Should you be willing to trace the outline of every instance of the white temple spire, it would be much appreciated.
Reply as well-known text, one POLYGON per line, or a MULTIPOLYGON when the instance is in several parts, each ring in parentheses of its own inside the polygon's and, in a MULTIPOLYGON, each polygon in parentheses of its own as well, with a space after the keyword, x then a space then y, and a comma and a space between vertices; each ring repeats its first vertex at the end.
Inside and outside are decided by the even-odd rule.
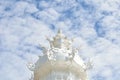
POLYGON ((37 62, 36 62, 34 66, 33 65, 30 65, 29 68, 32 69, 34 67, 33 71, 34 73, 34 80, 88 80, 87 77, 86 71, 87 67, 87 66, 82 59, 78 54, 78 49, 77 49, 73 47, 72 48, 72 44, 73 40, 70 40, 66 37, 65 36, 60 29, 59 29, 58 33, 50 40, 48 37, 47 40, 49 41, 50 47, 48 48, 43 47, 42 46, 44 55, 40 57, 39 58, 37 62), (31 66, 31 68, 30 67, 31 66))

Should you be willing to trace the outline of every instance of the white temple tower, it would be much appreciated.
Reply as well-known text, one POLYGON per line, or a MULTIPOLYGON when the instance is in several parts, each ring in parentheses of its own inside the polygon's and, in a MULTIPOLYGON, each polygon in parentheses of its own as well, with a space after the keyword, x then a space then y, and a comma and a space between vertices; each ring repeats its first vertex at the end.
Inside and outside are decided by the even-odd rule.
POLYGON ((88 67, 81 58, 78 53, 78 50, 77 49, 72 47, 72 44, 73 40, 70 40, 62 34, 63 33, 59 30, 56 36, 51 40, 47 38, 48 42, 49 40, 50 46, 48 49, 44 47, 40 47, 43 49, 43 55, 38 57, 40 58, 38 60, 33 66, 33 64, 29 64, 28 68, 32 71, 33 71, 33 78, 30 80, 88 80, 86 71, 88 68, 88 67))

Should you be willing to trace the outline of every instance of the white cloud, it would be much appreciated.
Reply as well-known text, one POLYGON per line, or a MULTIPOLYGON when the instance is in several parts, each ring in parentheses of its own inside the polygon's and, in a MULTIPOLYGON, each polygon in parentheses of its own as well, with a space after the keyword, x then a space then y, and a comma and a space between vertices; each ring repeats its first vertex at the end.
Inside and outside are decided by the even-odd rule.
POLYGON ((41 54, 41 50, 39 48, 39 43, 43 44, 45 46, 49 45, 47 44, 49 43, 45 40, 45 36, 51 37, 54 36, 57 31, 58 28, 61 28, 66 35, 70 38, 72 38, 76 37, 74 43, 75 47, 81 47, 80 51, 80 55, 81 55, 85 58, 91 58, 93 59, 94 67, 89 73, 91 80, 97 80, 93 77, 100 77, 101 79, 108 80, 115 80, 119 78, 120 72, 120 63, 119 65, 120 57, 120 31, 119 24, 120 26, 119 14, 120 12, 118 6, 119 8, 119 0, 105 0, 107 1, 101 0, 87 0, 81 1, 77 0, 70 1, 72 0, 68 0, 60 1, 62 0, 52 1, 40 1, 36 2, 31 0, 20 1, 5 1, 1 0, 0 3, 0 58, 0 78, 3 80, 25 80, 29 79, 30 75, 30 71, 28 70, 26 66, 27 62, 34 62, 36 61, 38 57, 36 56, 41 54), (52 28, 49 26, 53 25, 52 28))

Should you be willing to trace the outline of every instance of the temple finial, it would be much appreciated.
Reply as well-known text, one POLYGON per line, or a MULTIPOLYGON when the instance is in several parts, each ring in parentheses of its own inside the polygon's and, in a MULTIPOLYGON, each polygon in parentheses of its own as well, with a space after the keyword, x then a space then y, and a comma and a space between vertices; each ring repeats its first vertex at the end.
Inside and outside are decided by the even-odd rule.
POLYGON ((60 33, 61 35, 62 31, 60 28, 58 31, 58 35, 60 33))

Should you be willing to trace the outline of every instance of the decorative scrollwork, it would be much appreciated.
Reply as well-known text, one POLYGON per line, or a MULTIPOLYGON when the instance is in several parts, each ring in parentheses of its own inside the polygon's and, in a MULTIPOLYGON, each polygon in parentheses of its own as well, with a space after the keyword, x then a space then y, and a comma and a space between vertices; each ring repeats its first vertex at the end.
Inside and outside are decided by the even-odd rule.
POLYGON ((35 69, 35 64, 29 63, 28 62, 27 66, 29 70, 34 71, 35 69))
POLYGON ((92 59, 88 59, 90 60, 84 65, 86 65, 86 69, 84 70, 88 70, 93 68, 93 64, 92 59))
POLYGON ((51 50, 49 50, 49 52, 47 54, 49 60, 51 60, 55 61, 56 60, 55 57, 54 52, 51 50))

